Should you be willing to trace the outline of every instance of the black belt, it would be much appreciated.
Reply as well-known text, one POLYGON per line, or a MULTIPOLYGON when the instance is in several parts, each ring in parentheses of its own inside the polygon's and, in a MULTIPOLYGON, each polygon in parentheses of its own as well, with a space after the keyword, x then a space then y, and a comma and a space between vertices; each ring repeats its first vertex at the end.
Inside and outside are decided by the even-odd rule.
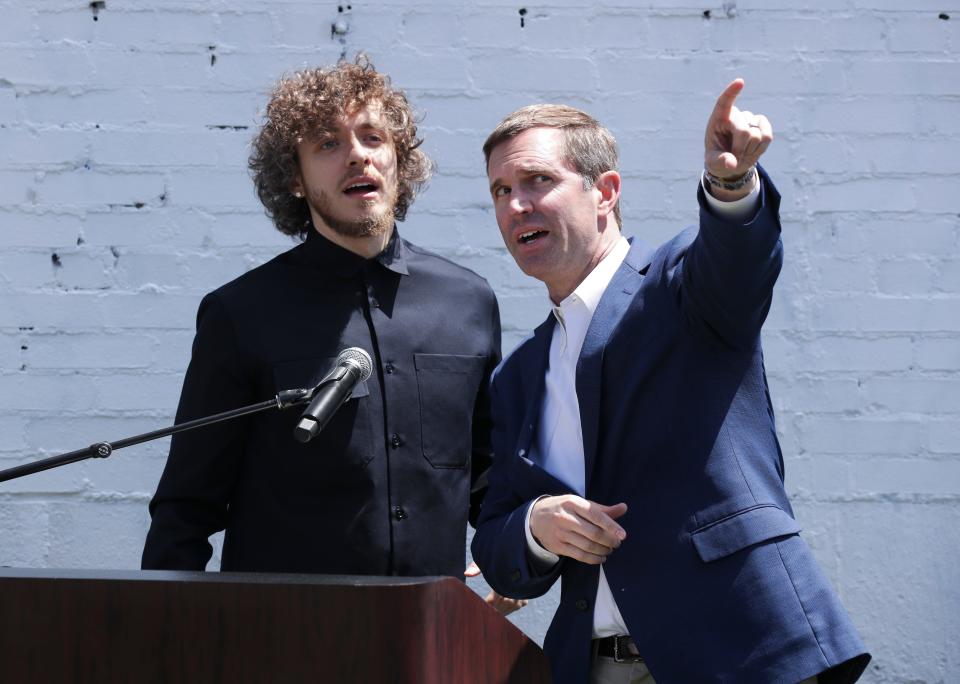
POLYGON ((616 662, 644 662, 637 647, 630 636, 621 635, 623 636, 611 636, 594 640, 597 647, 597 655, 613 658, 616 662))

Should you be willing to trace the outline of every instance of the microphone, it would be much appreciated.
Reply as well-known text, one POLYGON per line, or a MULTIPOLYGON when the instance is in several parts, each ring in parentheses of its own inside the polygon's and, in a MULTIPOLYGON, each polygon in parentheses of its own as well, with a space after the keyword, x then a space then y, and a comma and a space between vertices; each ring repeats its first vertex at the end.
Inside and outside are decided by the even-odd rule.
POLYGON ((338 356, 334 367, 316 387, 311 401, 295 429, 294 436, 300 443, 305 443, 317 435, 326 425, 343 403, 347 401, 358 384, 367 380, 372 372, 372 361, 370 355, 362 348, 352 347, 342 351, 338 356))

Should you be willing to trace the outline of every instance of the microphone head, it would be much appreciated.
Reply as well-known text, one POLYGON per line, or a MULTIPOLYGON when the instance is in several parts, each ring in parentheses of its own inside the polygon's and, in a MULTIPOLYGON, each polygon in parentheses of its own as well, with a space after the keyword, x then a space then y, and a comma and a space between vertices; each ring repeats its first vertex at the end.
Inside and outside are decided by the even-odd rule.
POLYGON ((372 360, 369 354, 361 348, 356 347, 352 347, 341 351, 337 358, 336 366, 349 362, 356 366, 360 372, 360 382, 364 382, 371 376, 373 368, 372 360))

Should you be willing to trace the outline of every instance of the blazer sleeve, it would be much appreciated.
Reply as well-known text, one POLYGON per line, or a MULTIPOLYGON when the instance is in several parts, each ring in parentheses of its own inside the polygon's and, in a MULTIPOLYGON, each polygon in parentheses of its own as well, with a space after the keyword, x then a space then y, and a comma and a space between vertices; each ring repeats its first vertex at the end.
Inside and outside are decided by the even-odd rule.
POLYGON ((489 477, 490 486, 482 507, 471 547, 472 554, 489 585, 499 594, 516 599, 534 598, 545 594, 559 577, 566 562, 564 558, 552 567, 544 569, 528 552, 525 530, 526 511, 540 495, 528 496, 529 492, 521 491, 524 481, 519 470, 525 467, 504 443, 503 412, 509 410, 498 397, 496 380, 491 383, 491 395, 494 431, 493 441, 495 452, 489 477))
POLYGON ((780 196, 766 172, 758 167, 761 179, 760 205, 754 217, 744 224, 731 223, 714 214, 707 203, 702 185, 697 189, 700 208, 699 230, 682 260, 679 280, 680 300, 684 316, 689 324, 739 350, 749 351, 756 346, 762 325, 771 305, 773 288, 782 266, 783 258, 779 214, 780 196))
MULTIPOLYGON (((152 520, 143 551, 141 565, 144 569, 204 570, 213 552, 208 537, 226 527, 230 498, 240 470, 248 418, 238 418, 180 433, 172 437, 170 452, 155 495, 149 505, 152 520)), ((204 298, 199 308, 191 360, 186 373, 176 417, 179 423, 239 407, 255 402, 251 385, 244 377, 235 330, 223 303, 212 293, 204 298)))

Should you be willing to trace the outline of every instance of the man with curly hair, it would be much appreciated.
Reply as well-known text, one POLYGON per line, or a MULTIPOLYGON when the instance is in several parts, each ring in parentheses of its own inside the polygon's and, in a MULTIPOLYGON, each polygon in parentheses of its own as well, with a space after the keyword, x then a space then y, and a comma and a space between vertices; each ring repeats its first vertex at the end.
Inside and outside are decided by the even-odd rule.
POLYGON ((168 460, 150 507, 152 522, 143 553, 143 568, 204 570, 212 554, 209 535, 225 529, 221 570, 393 575, 462 575, 466 524, 476 516, 480 492, 475 484, 490 462, 487 380, 500 358, 500 317, 492 289, 480 276, 400 239, 396 226, 431 173, 407 98, 362 56, 352 63, 300 72, 280 81, 273 93, 249 162, 257 192, 278 230, 302 240, 297 246, 207 295, 199 307, 196 336, 176 419, 181 422, 264 400, 282 389, 312 387, 329 371, 339 351, 354 345, 370 352, 375 370, 316 438, 304 445, 293 438, 300 411, 263 413, 174 436, 168 460))

